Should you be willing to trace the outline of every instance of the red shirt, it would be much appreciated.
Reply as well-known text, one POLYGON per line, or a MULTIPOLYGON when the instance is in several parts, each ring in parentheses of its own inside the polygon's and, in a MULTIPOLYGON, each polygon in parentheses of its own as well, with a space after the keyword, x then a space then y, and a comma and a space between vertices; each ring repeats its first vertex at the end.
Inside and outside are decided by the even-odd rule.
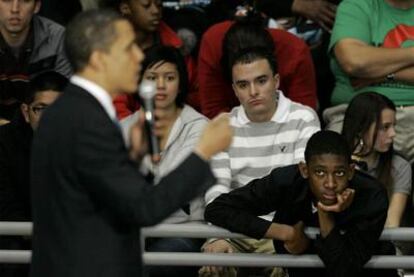
MULTIPOLYGON (((235 106, 240 104, 234 93, 230 83, 224 77, 220 61, 222 54, 222 44, 225 34, 234 22, 226 21, 212 26, 206 32, 203 36, 199 53, 198 66, 199 95, 201 103, 201 110, 203 114, 210 118, 221 112, 228 112, 235 106)), ((314 67, 309 49, 303 40, 285 31, 276 29, 268 29, 275 43, 275 56, 277 57, 278 69, 280 77, 280 85, 279 89, 283 91, 285 96, 292 100, 309 106, 316 109, 317 104, 316 83, 314 67)))

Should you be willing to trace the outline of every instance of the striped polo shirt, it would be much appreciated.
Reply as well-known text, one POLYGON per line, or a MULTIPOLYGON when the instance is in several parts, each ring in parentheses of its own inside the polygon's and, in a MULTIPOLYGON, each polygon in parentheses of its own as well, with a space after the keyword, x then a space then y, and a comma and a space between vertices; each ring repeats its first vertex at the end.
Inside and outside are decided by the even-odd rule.
POLYGON ((205 200, 207 204, 209 203, 222 193, 227 193, 234 189, 245 185, 254 179, 262 177, 270 173, 272 169, 279 167, 297 163, 304 160, 304 152, 307 142, 311 135, 320 130, 320 125, 319 120, 315 112, 311 108, 292 101, 284 96, 282 92, 278 91, 279 95, 277 108, 271 120, 267 122, 251 122, 248 118, 242 106, 235 107, 230 113, 231 124, 234 128, 234 135, 232 143, 228 150, 220 153, 213 157, 211 163, 212 168, 217 180, 217 184, 210 188, 205 195, 205 200))

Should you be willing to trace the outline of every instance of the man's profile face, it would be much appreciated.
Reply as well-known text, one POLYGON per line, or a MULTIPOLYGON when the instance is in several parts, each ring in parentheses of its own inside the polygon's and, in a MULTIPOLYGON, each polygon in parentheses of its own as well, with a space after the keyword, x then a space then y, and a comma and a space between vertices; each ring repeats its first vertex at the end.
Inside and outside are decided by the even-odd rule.
POLYGON ((119 93, 120 92, 133 93, 137 91, 138 84, 141 67, 141 63, 144 57, 143 53, 136 43, 135 33, 131 24, 126 20, 119 20, 114 23, 114 25, 116 32, 116 37, 112 43, 108 51, 103 53, 102 58, 103 70, 106 77, 106 85, 109 92, 119 93))
POLYGON ((61 93, 53 90, 48 90, 46 91, 41 91, 36 93, 34 97, 33 102, 29 104, 22 104, 21 109, 26 122, 31 126, 33 130, 36 130, 41 117, 44 110, 50 105, 59 97, 60 94, 61 93))
POLYGON ((259 59, 249 63, 237 63, 233 66, 232 70, 233 88, 239 101, 243 107, 249 119, 254 122, 258 122, 267 121, 271 119, 276 109, 277 90, 279 86, 279 75, 272 72, 269 62, 265 59, 259 59))
POLYGON ((134 26, 136 30, 147 33, 151 33, 157 31, 162 17, 162 0, 129 0, 122 3, 120 7, 122 13, 128 16, 134 26))
POLYGON ((10 35, 18 35, 23 32, 28 30, 30 27, 30 25, 33 15, 39 11, 40 7, 40 1, 30 0, 0 0, 0 30, 3 35, 7 34, 10 35))
POLYGON ((341 194, 348 186, 348 182, 352 179, 354 172, 353 164, 349 164, 346 157, 334 154, 313 155, 307 163, 300 163, 299 168, 303 177, 308 179, 311 191, 318 202, 319 201, 325 205, 334 205, 337 201, 337 194, 341 194))

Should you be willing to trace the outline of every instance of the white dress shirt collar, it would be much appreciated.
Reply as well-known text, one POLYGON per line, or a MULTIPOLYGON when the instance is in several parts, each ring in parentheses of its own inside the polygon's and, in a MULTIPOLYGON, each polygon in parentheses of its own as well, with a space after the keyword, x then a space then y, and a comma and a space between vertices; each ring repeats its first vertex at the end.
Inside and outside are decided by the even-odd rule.
POLYGON ((95 83, 82 77, 77 75, 73 75, 70 79, 71 83, 78 86, 82 88, 92 95, 99 102, 106 112, 111 119, 115 122, 117 122, 116 112, 111 98, 109 93, 104 89, 95 83))

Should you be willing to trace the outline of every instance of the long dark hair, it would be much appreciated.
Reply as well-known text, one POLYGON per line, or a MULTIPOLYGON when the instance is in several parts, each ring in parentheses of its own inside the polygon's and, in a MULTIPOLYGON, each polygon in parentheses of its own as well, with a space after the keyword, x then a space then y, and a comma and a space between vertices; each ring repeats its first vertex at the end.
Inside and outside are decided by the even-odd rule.
MULTIPOLYGON (((396 112, 396 108, 393 102, 388 98, 383 95, 373 92, 364 92, 354 97, 350 103, 345 113, 344 123, 342 132, 353 153, 360 156, 366 156, 374 151, 374 147, 381 121, 381 114, 384 109, 390 109, 396 112), (361 140, 365 146, 367 143, 364 139, 365 134, 368 132, 372 123, 375 123, 375 128, 372 140, 372 144, 370 149, 361 149, 359 153, 355 153, 361 140)), ((378 173, 378 178, 388 190, 393 183, 392 175, 391 175, 393 151, 393 146, 391 145, 388 151, 379 154, 378 173)))

